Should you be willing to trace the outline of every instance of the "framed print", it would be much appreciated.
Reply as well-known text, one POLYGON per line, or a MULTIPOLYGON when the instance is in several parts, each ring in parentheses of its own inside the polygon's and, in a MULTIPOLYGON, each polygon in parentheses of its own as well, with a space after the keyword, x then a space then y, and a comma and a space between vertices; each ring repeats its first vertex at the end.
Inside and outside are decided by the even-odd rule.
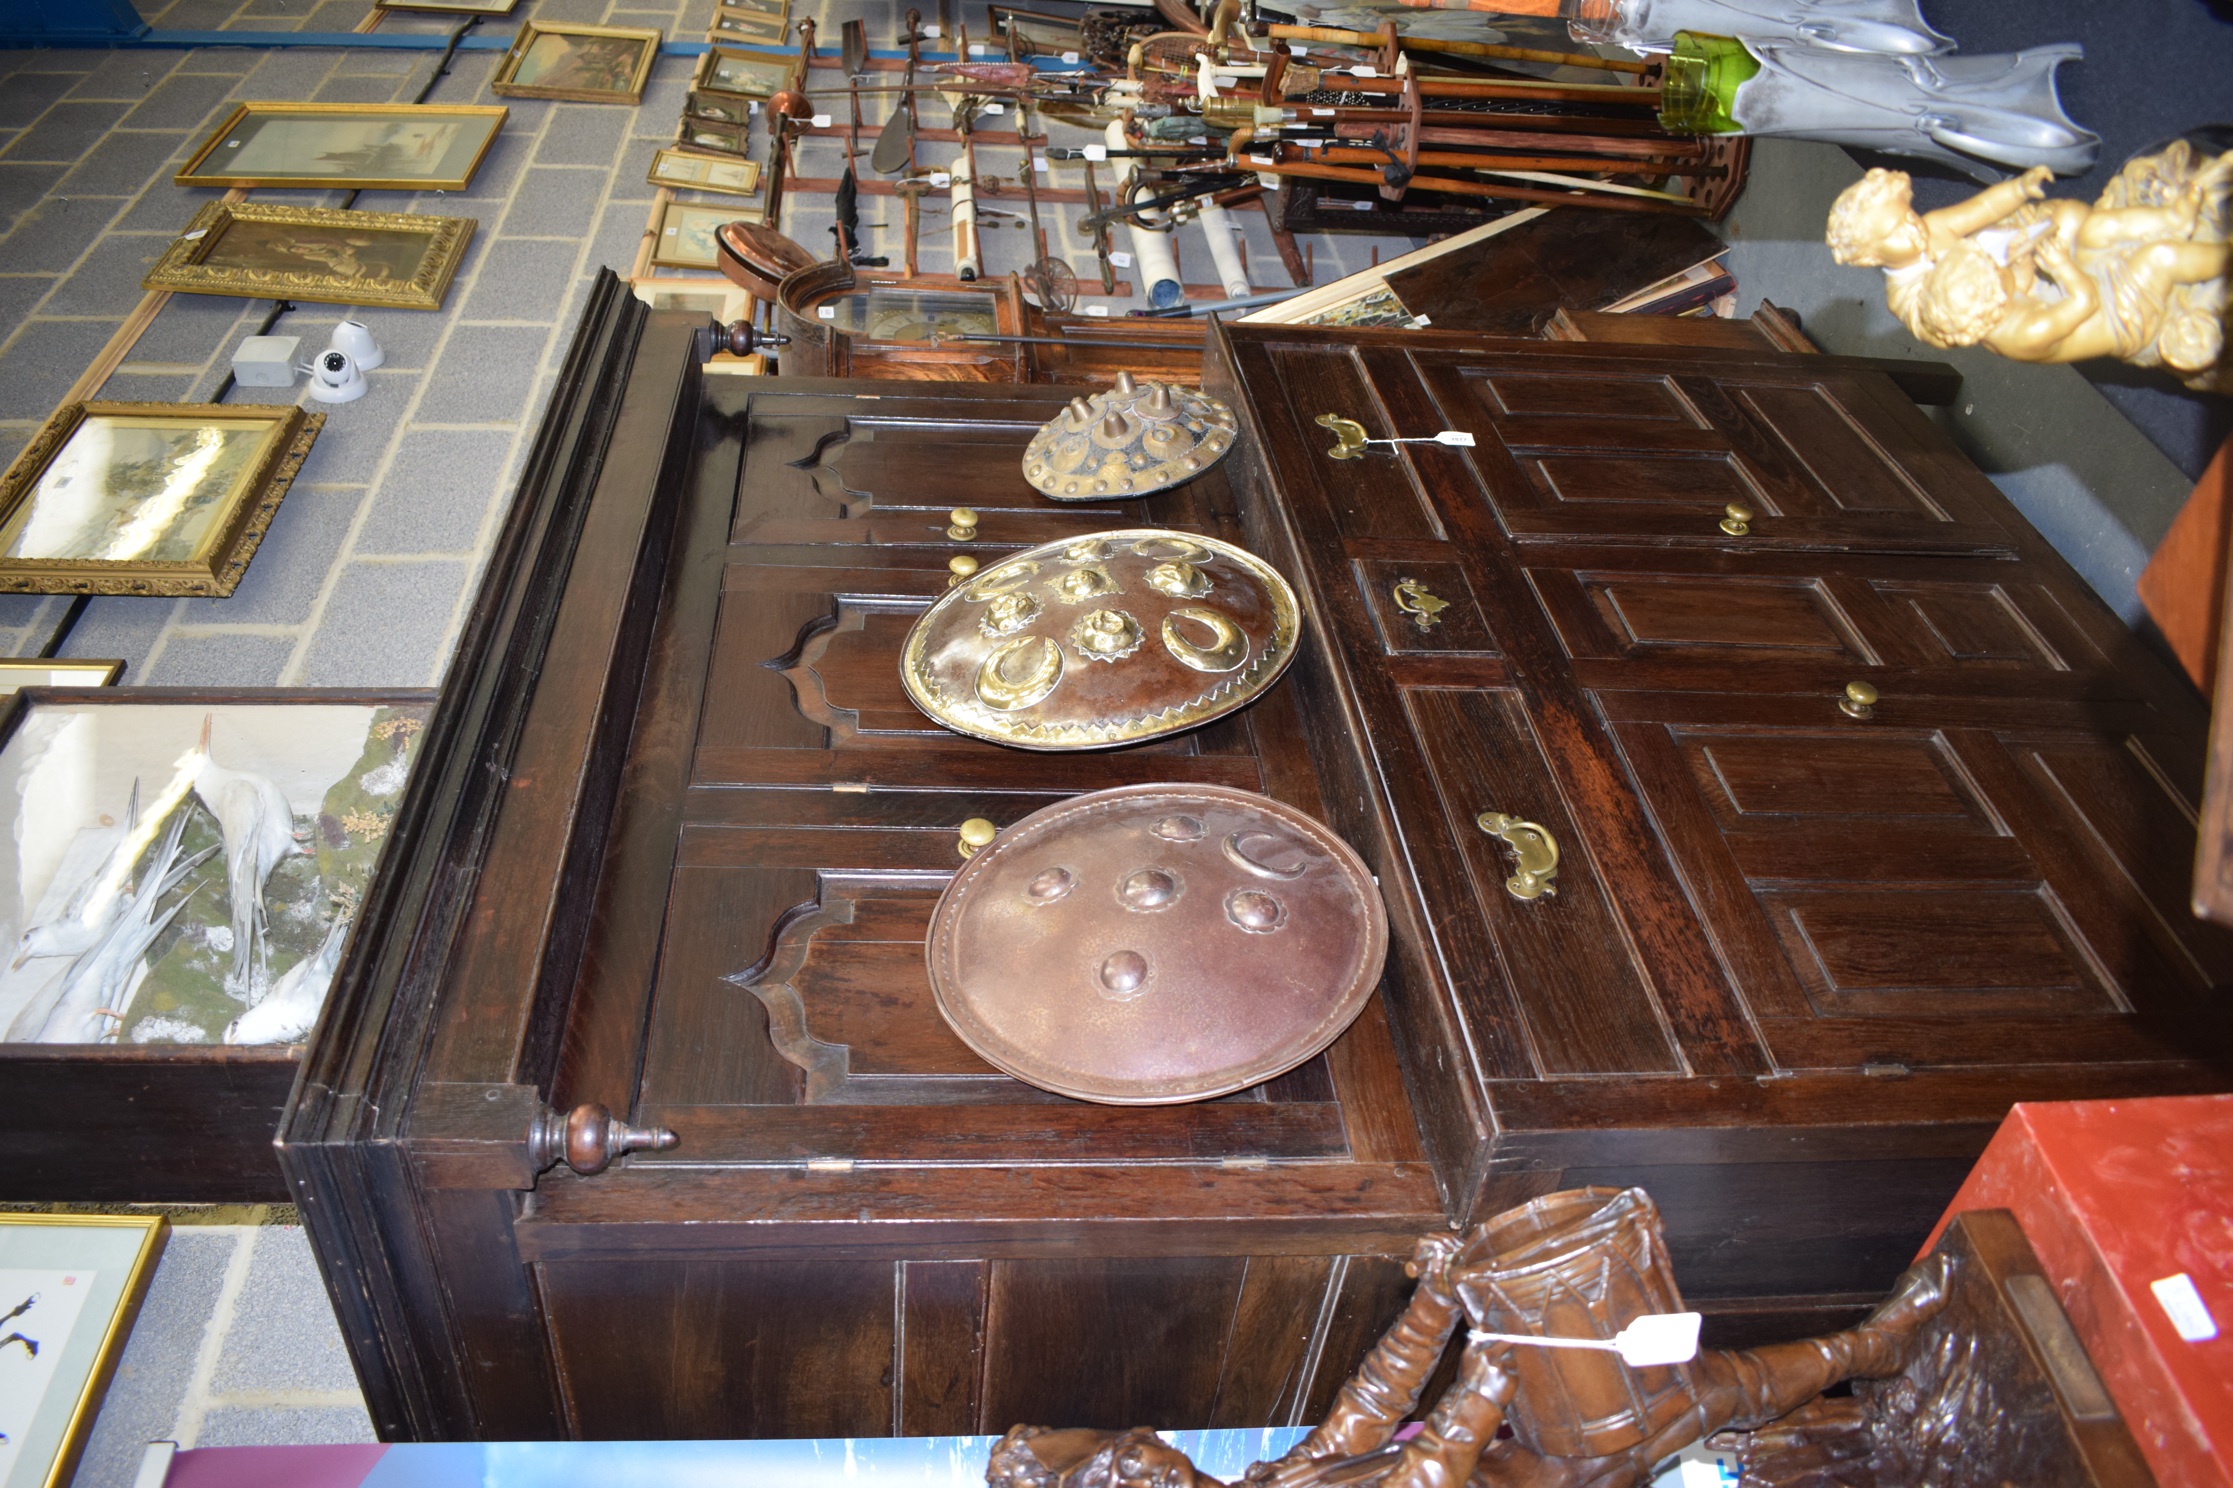
POLYGON ((662 38, 658 30, 580 25, 541 24, 531 20, 523 23, 490 88, 498 95, 638 105, 662 38))
POLYGON ((143 287, 184 292, 401 309, 437 310, 477 224, 474 219, 220 202, 207 203, 143 279, 143 287))
POLYGON ((494 16, 509 15, 519 0, 374 0, 374 9, 381 10, 422 11, 455 14, 494 16))
POLYGON ((0 696, 25 687, 102 687, 114 685, 122 675, 125 665, 122 660, 68 660, 50 659, 0 659, 0 696))
POLYGON ((714 151, 742 158, 748 150, 748 125, 722 123, 685 117, 678 130, 677 143, 694 150, 714 151))
POLYGON ((780 20, 787 19, 790 7, 789 0, 719 0, 717 14, 726 13, 755 16, 780 20))
POLYGON ((719 263, 714 234, 723 224, 740 220, 760 220, 758 211, 744 212, 736 208, 669 202, 663 210, 658 227, 651 262, 664 267, 717 268, 719 263))
POLYGON ((233 593, 325 419, 294 406, 93 402, 66 405, 48 420, 0 482, 0 592, 223 596, 233 593))
POLYGON ((685 115, 693 120, 747 127, 755 106, 752 100, 708 90, 694 89, 686 96, 685 115))
POLYGON ((723 9, 716 12, 708 37, 716 42, 732 41, 765 45, 780 45, 789 31, 788 18, 765 16, 723 9))
POLYGON ((394 818, 429 710, 427 704, 321 699, 271 702, 172 701, 154 692, 25 693, 15 726, 0 746, 0 931, 15 954, 0 975, 0 1041, 49 1044, 276 1045, 303 1042, 323 1004, 358 904, 394 818))
POLYGON ((655 156, 647 178, 651 184, 676 189, 745 196, 756 195, 760 188, 760 164, 754 161, 731 159, 673 148, 661 148, 655 156))
POLYGON ((306 104, 250 102, 239 105, 174 177, 175 184, 221 187, 288 187, 450 191, 464 190, 509 113, 503 106, 306 104))
POLYGON ((779 56, 739 52, 716 46, 704 56, 694 81, 695 87, 752 98, 769 98, 786 86, 794 65, 791 59, 779 56))
POLYGON ((68 1483, 153 1273, 165 1237, 166 1221, 161 1216, 14 1214, 0 1216, 0 1383, 0 1488, 47 1488, 68 1483))

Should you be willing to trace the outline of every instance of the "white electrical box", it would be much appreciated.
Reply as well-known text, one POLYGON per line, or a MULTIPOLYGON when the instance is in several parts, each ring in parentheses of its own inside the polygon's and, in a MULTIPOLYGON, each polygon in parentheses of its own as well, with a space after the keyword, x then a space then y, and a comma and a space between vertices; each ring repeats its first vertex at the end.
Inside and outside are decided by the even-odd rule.
POLYGON ((296 358, 301 338, 292 336, 253 336, 244 339, 235 352, 232 368, 236 382, 242 386, 261 387, 290 387, 297 376, 296 358))

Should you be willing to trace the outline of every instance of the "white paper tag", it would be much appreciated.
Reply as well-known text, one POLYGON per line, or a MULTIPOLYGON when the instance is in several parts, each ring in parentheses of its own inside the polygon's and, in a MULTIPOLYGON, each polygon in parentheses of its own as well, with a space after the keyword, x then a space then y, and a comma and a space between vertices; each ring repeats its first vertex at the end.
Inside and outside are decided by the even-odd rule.
POLYGON ((1309 110, 1314 117, 1333 117, 1337 116, 1337 110, 1333 108, 1315 107, 1309 110))
POLYGON ((194 241, 206 236, 207 229, 197 229, 181 235, 180 241, 194 241))
POLYGON ((1107 146, 1099 144, 1089 144, 1082 148, 1083 158, 1088 161, 1106 161, 1108 157, 1107 146))
POLYGON ((832 116, 827 114, 815 114, 811 121, 813 128, 829 128, 832 123, 832 116))
POLYGON ((1431 317, 1423 314, 1412 317, 1412 329, 1428 328, 1431 324, 1431 317))
POLYGON ((1061 54, 1061 61, 1067 65, 1074 65, 1080 62, 1080 54, 1075 51, 1066 51, 1061 54))
POLYGON ((937 38, 941 36, 941 27, 934 22, 921 27, 921 34, 926 38, 937 38))
POLYGON ((1373 78, 1378 76, 1377 68, 1369 64, 1357 64, 1349 70, 1356 76, 1366 78, 1373 78))
POLYGON ((932 172, 929 178, 930 184, 934 189, 946 188, 950 186, 952 178, 949 172, 932 172))
POLYGON ((1006 111, 1005 104, 997 102, 988 102, 983 105, 982 112, 987 115, 1003 115, 1006 111))
POLYGON ((759 111, 759 103, 756 101, 748 101, 748 115, 756 115, 759 111))
POLYGON ((1435 437, 1435 442, 1447 446, 1471 448, 1476 446, 1476 438, 1468 431, 1446 430, 1438 433, 1435 437))
POLYGON ((242 141, 236 139, 230 140, 226 141, 226 149, 236 149, 240 148, 242 141))
POLYGON ((824 305, 817 308, 818 317, 824 320, 835 320, 837 311, 835 305, 824 305))
POLYGON ((1308 54, 1308 44, 1297 42, 1289 42, 1290 54, 1294 56, 1303 56, 1308 54))
POLYGON ((1276 190, 1280 189, 1282 177, 1274 173, 1258 172, 1257 177, 1258 184, 1265 190, 1276 190))
POLYGON ((972 56, 985 56, 990 54, 991 48, 987 43, 971 43, 968 50, 972 56))
POLYGON ((1110 263, 1115 267, 1125 269, 1132 268, 1134 261, 1133 257, 1129 252, 1121 251, 1113 251, 1108 255, 1110 263))
POLYGON ((2218 1325, 2189 1275, 2183 1272, 2151 1282, 2151 1290, 2181 1338, 2191 1343, 2208 1341, 2218 1336, 2218 1325))
POLYGON ((1051 171, 1051 161, 1045 157, 1034 154, 1033 159, 1033 167, 1036 172, 1045 173, 1051 171))
POLYGON ((1276 163, 1273 157, 1264 154, 1252 153, 1247 157, 1251 163, 1268 166, 1276 163))
POLYGON ((1090 304, 1084 307, 1084 313, 1090 317, 1100 317, 1105 318, 1110 315, 1110 308, 1104 304, 1090 304))

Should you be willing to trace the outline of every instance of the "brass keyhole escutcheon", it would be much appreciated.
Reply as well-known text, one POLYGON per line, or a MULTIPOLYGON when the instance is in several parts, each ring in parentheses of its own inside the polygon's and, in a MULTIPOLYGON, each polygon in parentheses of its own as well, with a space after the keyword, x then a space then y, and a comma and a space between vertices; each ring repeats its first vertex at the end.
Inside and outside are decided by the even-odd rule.
POLYGON ((1392 591, 1394 601, 1399 609, 1411 617, 1420 630, 1429 630, 1438 625, 1440 612, 1449 607, 1449 602, 1435 595, 1423 584, 1413 578, 1403 578, 1394 585, 1392 591))
POLYGON ((1874 686, 1864 681, 1855 681, 1847 684, 1838 700, 1838 708, 1848 716, 1860 720, 1867 720, 1873 716, 1874 706, 1879 699, 1879 692, 1874 686))
POLYGON ((953 541, 973 541, 977 535, 979 517, 977 512, 967 507, 956 507, 949 512, 950 525, 946 530, 946 536, 953 541))
POLYGON ((948 561, 949 577, 946 587, 951 588, 974 575, 978 571, 979 565, 977 559, 964 555, 957 555, 948 561))
POLYGON ((1363 458, 1368 437, 1367 431, 1359 422, 1333 413, 1323 413, 1314 420, 1320 426, 1334 432, 1338 443, 1328 450, 1329 457, 1340 460, 1363 458))
POLYGON ((965 860, 973 857, 975 853, 991 843, 997 835, 998 828, 989 820, 981 817, 968 819, 960 825, 957 847, 960 856, 965 860))
POLYGON ((1516 854, 1516 870, 1504 885, 1513 897, 1526 901, 1555 896, 1557 886, 1552 882, 1558 870, 1560 855, 1555 839, 1547 829, 1538 824, 1496 811, 1483 811, 1475 820, 1482 831, 1504 842, 1516 854))
POLYGON ((1740 503, 1732 502, 1725 507, 1725 515, 1719 524, 1721 531, 1732 536, 1747 536, 1754 516, 1752 509, 1740 503))

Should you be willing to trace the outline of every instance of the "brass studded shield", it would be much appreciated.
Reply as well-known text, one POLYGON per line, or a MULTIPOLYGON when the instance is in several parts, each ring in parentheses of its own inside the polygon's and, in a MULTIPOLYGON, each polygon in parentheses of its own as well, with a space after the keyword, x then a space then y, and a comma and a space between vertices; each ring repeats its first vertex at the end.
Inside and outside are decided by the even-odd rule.
POLYGON ((1296 596, 1281 574, 1246 551, 1215 539, 1157 529, 1130 529, 1050 543, 994 562, 948 591, 916 621, 902 649, 903 682, 912 701, 940 724, 963 734, 1024 748, 1049 751, 1108 748, 1187 730, 1245 705, 1275 681, 1294 656, 1300 630, 1296 596))
POLYGON ((1036 433, 1025 450, 1022 469, 1030 485, 1054 500, 1080 501, 1142 496, 1183 483, 1211 467, 1232 448, 1238 425, 1232 410, 1216 398, 1192 388, 1157 382, 1136 383, 1128 373, 1120 373, 1112 390, 1078 398, 1036 433))
POLYGON ((1364 862, 1324 825, 1267 797, 1222 787, 1140 784, 1074 797, 1015 822, 974 855, 948 885, 933 913, 925 950, 929 978, 940 1012, 962 1040, 990 1064, 1028 1083, 1072 1098, 1111 1104, 1159 1104, 1205 1099, 1249 1087, 1294 1067, 1326 1047, 1356 1018, 1379 980, 1388 941, 1385 908, 1364 862))

